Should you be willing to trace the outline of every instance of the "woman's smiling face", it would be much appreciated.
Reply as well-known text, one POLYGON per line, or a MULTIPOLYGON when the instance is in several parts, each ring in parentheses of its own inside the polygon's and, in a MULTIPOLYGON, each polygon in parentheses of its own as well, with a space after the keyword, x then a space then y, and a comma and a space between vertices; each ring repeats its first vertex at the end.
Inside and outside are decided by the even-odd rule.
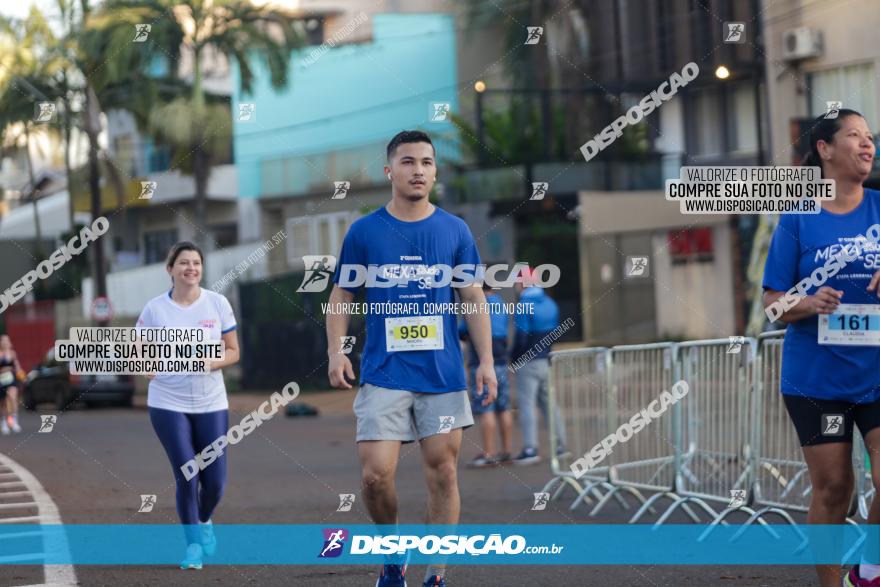
POLYGON ((193 250, 185 250, 179 253, 172 266, 167 269, 173 280, 175 285, 183 285, 196 286, 200 283, 202 275, 202 263, 200 254, 193 250))
POLYGON ((829 175, 836 177, 849 177, 863 181, 868 177, 872 169, 875 153, 874 136, 863 117, 856 115, 849 115, 841 120, 839 129, 834 135, 831 143, 820 141, 819 150, 829 175))

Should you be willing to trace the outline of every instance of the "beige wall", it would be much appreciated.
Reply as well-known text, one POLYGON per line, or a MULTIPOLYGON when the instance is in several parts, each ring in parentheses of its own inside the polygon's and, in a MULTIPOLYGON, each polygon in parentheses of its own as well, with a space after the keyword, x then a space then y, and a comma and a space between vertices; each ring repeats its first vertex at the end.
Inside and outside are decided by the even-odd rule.
POLYGON ((730 228, 724 224, 716 224, 713 228, 714 261, 704 263, 690 263, 683 265, 672 265, 668 256, 665 231, 653 236, 655 297, 658 336, 681 335, 688 339, 723 338, 739 334, 735 330, 730 228))
POLYGON ((667 336, 679 336, 689 339, 717 338, 735 335, 731 238, 727 215, 681 215, 678 203, 666 201, 662 191, 640 192, 581 192, 579 196, 580 208, 580 245, 582 306, 585 318, 584 338, 590 343, 614 344, 660 340, 667 336), (714 257, 711 262, 672 265, 667 252, 667 231, 672 229, 712 226, 714 257), (626 255, 649 254, 649 279, 638 281, 625 279, 622 275, 626 255), (600 272, 598 267, 588 267, 589 259, 602 259, 614 269, 607 282, 599 284, 596 277, 600 272), (607 317, 615 314, 629 325, 623 330, 607 317), (652 333, 646 330, 646 324, 652 320, 656 323, 652 333), (621 296, 625 302, 622 309, 617 306, 621 296), (652 292, 639 291, 647 284, 652 292), (611 256, 607 255, 609 247, 616 249, 611 256), (653 301, 653 308, 640 307, 653 301), (616 235, 628 237, 616 242, 616 235), (596 247, 597 251, 587 251, 585 247, 596 247), (628 248, 626 242, 634 243, 635 248, 628 248), (624 251, 618 248, 617 242, 623 243, 624 251))

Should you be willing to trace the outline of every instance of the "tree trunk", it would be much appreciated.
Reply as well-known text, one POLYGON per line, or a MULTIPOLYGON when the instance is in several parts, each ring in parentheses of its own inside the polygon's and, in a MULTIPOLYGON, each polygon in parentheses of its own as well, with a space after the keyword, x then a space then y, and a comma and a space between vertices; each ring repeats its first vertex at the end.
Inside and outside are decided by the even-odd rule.
MULTIPOLYGON (((207 180, 210 172, 208 154, 204 151, 200 133, 196 135, 197 144, 193 147, 193 171, 195 187, 195 213, 196 227, 195 242, 203 251, 207 252, 209 246, 213 244, 213 238, 208 237, 209 231, 207 220, 207 180)), ((195 46, 193 50, 193 104, 197 121, 204 121, 205 101, 201 81, 200 56, 201 47, 195 46)), ((206 129, 200 129, 203 133, 206 129)))
POLYGON ((25 122, 25 136, 26 142, 25 146, 27 167, 29 176, 30 188, 30 195, 32 199, 36 242, 35 251, 38 262, 44 259, 42 236, 38 207, 39 194, 37 189, 30 150, 31 145, 30 141, 29 124, 25 122))
MULTIPOLYGON (((539 47, 534 47, 533 55, 533 72, 535 76, 536 87, 540 90, 539 99, 541 134, 541 144, 542 157, 545 161, 550 159, 553 139, 553 127, 552 116, 553 108, 552 81, 550 77, 550 61, 546 46, 547 42, 546 36, 539 41, 539 47)), ((532 26, 543 26, 547 18, 548 8, 543 0, 532 0, 530 8, 532 26)))
POLYGON ((75 213, 75 208, 73 195, 71 187, 71 169, 70 154, 71 132, 72 123, 71 118, 71 106, 68 97, 68 83, 66 71, 63 78, 63 96, 62 96, 64 111, 63 130, 64 128, 64 164, 67 184, 68 198, 68 219, 71 232, 75 229, 74 219, 75 213))
MULTIPOLYGON (((85 95, 86 102, 85 127, 89 144, 88 158, 89 166, 89 184, 91 199, 91 216, 93 221, 101 216, 102 208, 100 182, 100 171, 98 157, 98 136, 100 129, 100 108, 97 97, 91 85, 87 83, 85 95)), ((91 246, 94 263, 94 297, 107 296, 103 239, 99 239, 91 246)), ((106 326, 106 321, 99 321, 98 326, 106 326)))
POLYGON ((207 222, 207 182, 209 170, 208 156, 200 145, 197 145, 193 152, 193 169, 195 184, 195 205, 196 227, 195 242, 206 254, 213 243, 213 238, 209 237, 209 228, 207 222))

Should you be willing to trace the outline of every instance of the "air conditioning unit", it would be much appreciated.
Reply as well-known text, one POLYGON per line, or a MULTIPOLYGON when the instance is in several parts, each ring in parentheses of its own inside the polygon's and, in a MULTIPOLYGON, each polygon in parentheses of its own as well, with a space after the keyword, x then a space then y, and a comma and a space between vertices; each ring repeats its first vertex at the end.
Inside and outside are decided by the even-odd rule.
POLYGON ((806 27, 799 27, 784 31, 782 39, 782 59, 788 61, 792 61, 821 56, 822 51, 822 39, 820 31, 806 27))

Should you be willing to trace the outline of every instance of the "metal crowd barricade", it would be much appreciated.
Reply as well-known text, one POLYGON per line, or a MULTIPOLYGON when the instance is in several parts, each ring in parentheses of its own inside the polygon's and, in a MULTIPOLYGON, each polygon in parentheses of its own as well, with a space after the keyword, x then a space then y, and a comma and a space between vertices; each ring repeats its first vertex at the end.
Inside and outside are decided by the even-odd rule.
MULTIPOLYGON (((576 459, 593 448, 680 379, 688 382, 689 394, 624 442, 616 444, 602 462, 578 479, 554 457, 550 462, 554 477, 545 487, 545 492, 558 485, 555 497, 568 485, 580 491, 571 509, 594 496, 600 498, 590 513, 593 517, 613 498, 628 508, 621 494, 632 494, 643 503, 629 523, 634 523, 660 499, 669 498, 673 503, 655 524, 662 524, 679 507, 694 521, 700 522, 688 504, 696 504, 715 518, 703 536, 737 510, 750 515, 743 528, 756 522, 766 525, 765 516, 776 515, 798 529, 789 512, 807 512, 810 499, 810 480, 799 441, 787 412, 780 389, 783 330, 739 340, 739 352, 732 352, 730 339, 578 349, 551 353, 549 409, 560 409, 566 425, 566 441, 576 459), (726 508, 717 514, 708 503, 727 503, 726 508), (658 492, 646 501, 640 490, 658 492), (730 503, 735 489, 742 503, 730 503)), ((868 454, 857 430, 854 437, 853 462, 856 475, 856 491, 850 512, 865 517, 874 492, 866 466, 868 454)), ((554 421, 550 418, 551 455, 556 453, 554 421)))
MULTIPOLYGON (((676 447, 681 450, 674 493, 679 495, 655 524, 663 524, 675 510, 690 502, 696 504, 714 519, 720 520, 723 514, 716 512, 707 502, 729 504, 736 491, 748 495, 751 459, 749 447, 750 418, 749 410, 757 343, 754 338, 737 337, 730 339, 717 339, 685 342, 678 345, 681 378, 689 385, 688 395, 681 401, 680 440, 676 447)), ((656 493, 630 521, 634 524, 648 507, 663 495, 656 493)), ((728 508, 724 513, 739 511, 754 512, 746 506, 739 508, 728 508)))
POLYGON ((797 434, 786 410, 780 388, 783 337, 784 331, 765 332, 759 336, 759 353, 756 371, 755 400, 752 405, 753 428, 752 441, 756 454, 756 464, 753 477, 753 503, 763 513, 773 510, 794 524, 785 510, 805 512, 809 505, 810 480, 797 434))
MULTIPOLYGON (((596 505, 589 514, 594 517, 613 498, 621 492, 631 493, 643 504, 647 501, 639 490, 659 491, 675 499, 674 488, 678 457, 676 431, 679 406, 678 402, 658 419, 652 421, 625 442, 616 444, 605 460, 609 465, 609 481, 613 487, 596 505)), ((654 343, 650 344, 614 346, 611 350, 611 375, 609 420, 611 424, 609 434, 617 431, 620 426, 658 397, 663 390, 670 390, 678 379, 675 343, 654 343)), ((692 512, 685 506, 685 511, 695 518, 692 512)))
POLYGON ((565 446, 571 453, 571 458, 576 459, 586 453, 608 433, 610 352, 605 347, 596 347, 552 352, 550 356, 550 374, 548 386, 549 399, 548 404, 551 464, 552 479, 543 487, 542 492, 549 492, 555 488, 553 500, 569 485, 579 493, 576 502, 584 501, 591 502, 589 494, 601 498, 602 494, 597 487, 608 487, 608 466, 595 467, 577 479, 568 465, 571 459, 559 459, 555 419, 552 415, 555 408, 559 410, 565 429, 565 446))

